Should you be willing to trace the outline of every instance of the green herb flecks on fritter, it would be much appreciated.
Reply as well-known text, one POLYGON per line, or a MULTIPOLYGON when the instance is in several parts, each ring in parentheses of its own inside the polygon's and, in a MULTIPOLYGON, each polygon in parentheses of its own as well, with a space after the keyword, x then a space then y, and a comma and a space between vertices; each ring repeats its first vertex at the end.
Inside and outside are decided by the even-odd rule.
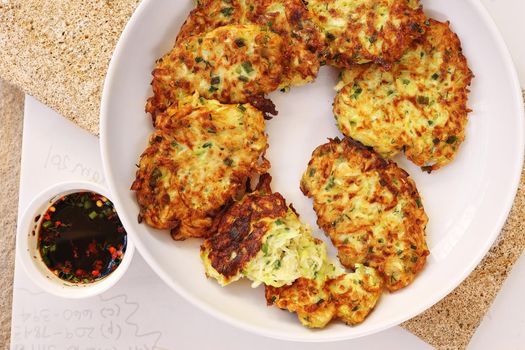
POLYGON ((201 99, 196 95, 186 99, 159 115, 155 122, 157 129, 150 138, 149 145, 142 155, 139 163, 135 181, 131 187, 136 193, 140 209, 140 218, 153 228, 170 229, 175 240, 191 237, 206 237, 215 231, 216 220, 225 205, 244 192, 248 179, 264 172, 269 168, 269 163, 263 158, 267 145, 267 138, 264 131, 265 125, 262 113, 248 104, 231 105, 222 104, 217 101, 201 99))
POLYGON ((336 139, 316 148, 301 181, 301 189, 305 195, 312 198, 319 225, 331 239, 338 252, 338 256, 342 264, 351 269, 356 263, 376 268, 384 280, 385 287, 392 292, 409 285, 425 264, 428 252, 425 236, 425 229, 428 220, 415 184, 408 174, 393 162, 382 158, 375 152, 350 139, 345 139, 341 141, 336 139))
POLYGON ((158 61, 153 72, 152 90, 154 95, 148 99, 146 110, 155 118, 172 104, 196 92, 204 98, 218 100, 223 103, 250 103, 266 112, 275 113, 273 103, 267 110, 263 109, 269 104, 261 102, 265 94, 276 90, 281 83, 283 72, 289 61, 284 41, 281 36, 255 25, 231 25, 218 28, 206 33, 189 37, 177 43, 173 49, 158 61))
MULTIPOLYGON (((280 87, 303 85, 314 80, 317 75, 320 64, 318 53, 322 47, 322 39, 309 14, 301 0, 207 0, 202 2, 192 11, 183 25, 177 37, 177 42, 181 42, 190 36, 201 34, 222 26, 236 24, 254 24, 280 35, 284 38, 290 59, 287 69, 283 72, 284 76, 280 87)), ((236 42, 238 46, 246 45, 244 38, 238 38, 236 42)))
POLYGON ((326 262, 321 270, 313 279, 303 278, 298 279, 291 285, 278 288, 267 286, 265 292, 268 305, 273 305, 291 312, 295 312, 303 325, 310 328, 324 328, 332 319, 339 319, 347 324, 352 325, 361 323, 374 308, 382 293, 382 279, 375 269, 358 264, 355 268, 355 272, 347 273, 342 269, 331 263, 326 262))
POLYGON ((375 62, 386 65, 399 59, 410 45, 412 41, 423 33, 425 17, 418 0, 306 0, 307 7, 311 14, 314 21, 319 28, 324 38, 326 48, 324 54, 327 63, 336 67, 342 68, 368 62, 375 62))
POLYGON ((462 53, 461 45, 457 35, 450 30, 448 23, 443 23, 428 19, 425 26, 426 30, 424 36, 414 42, 410 49, 399 61, 394 63, 387 69, 375 64, 351 67, 343 72, 339 91, 334 102, 334 113, 340 130, 344 134, 372 147, 385 157, 391 157, 403 151, 410 160, 427 171, 436 170, 452 161, 465 137, 468 110, 467 103, 468 88, 472 78, 472 74, 462 53))

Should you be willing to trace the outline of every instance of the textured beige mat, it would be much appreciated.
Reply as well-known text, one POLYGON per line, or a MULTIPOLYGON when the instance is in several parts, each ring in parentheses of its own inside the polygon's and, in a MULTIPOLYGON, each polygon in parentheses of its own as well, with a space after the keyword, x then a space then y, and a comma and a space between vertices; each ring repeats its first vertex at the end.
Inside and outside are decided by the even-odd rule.
MULTIPOLYGON (((116 40, 139 0, 92 0, 80 1, 58 0, 1 0, 0 5, 0 76, 47 104, 92 133, 97 134, 99 101, 104 77, 116 40)), ((525 187, 523 176, 520 189, 511 214, 496 244, 477 269, 452 293, 439 303, 421 315, 402 325, 437 348, 465 348, 500 288, 511 267, 525 248, 524 224, 525 220, 525 187)), ((3 226, 1 248, 3 273, 0 281, 3 287, 0 293, 0 345, 6 344, 10 330, 10 316, 11 288, 5 287, 11 285, 14 256, 13 246, 15 229, 20 143, 21 133, 22 95, 5 87, 0 89, 1 141, 1 179, 6 189, 0 199, 3 226)))
POLYGON ((2 193, 0 197, 0 267, 1 271, 0 278, 0 349, 7 349, 10 333, 12 290, 15 250, 15 238, 18 203, 18 195, 22 129, 24 94, 0 81, 0 182, 2 186, 2 193))
POLYGON ((106 70, 118 38, 139 0, 85 0, 81 1, 59 0, 0 0, 0 77, 22 89, 92 133, 98 134, 99 102, 106 70))

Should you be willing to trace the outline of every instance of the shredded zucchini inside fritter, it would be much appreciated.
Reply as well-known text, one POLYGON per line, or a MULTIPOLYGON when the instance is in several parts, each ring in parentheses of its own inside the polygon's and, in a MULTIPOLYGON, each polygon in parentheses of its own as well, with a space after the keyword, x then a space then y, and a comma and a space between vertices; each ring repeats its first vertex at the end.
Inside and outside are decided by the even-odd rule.
MULTIPOLYGON (((209 257, 209 251, 204 251, 201 255, 207 276, 215 279, 223 286, 238 280, 243 277, 250 279, 254 288, 262 284, 278 287, 291 284, 300 277, 309 278, 314 278, 322 267, 326 257, 326 246, 312 237, 310 227, 300 222, 296 214, 290 208, 285 216, 274 219, 265 219, 268 228, 262 240, 261 249, 246 265, 242 270, 234 276, 226 278, 213 267, 209 257)), ((235 260, 237 254, 233 253, 229 260, 235 260)))
POLYGON ((275 220, 270 224, 268 232, 264 237, 262 247, 254 259, 248 263, 243 273, 248 278, 253 281, 252 287, 256 287, 261 284, 276 286, 280 286, 292 283, 295 280, 300 277, 311 278, 320 270, 326 257, 326 247, 322 244, 317 244, 311 235, 310 228, 299 221, 295 213, 289 210, 286 216, 275 220))

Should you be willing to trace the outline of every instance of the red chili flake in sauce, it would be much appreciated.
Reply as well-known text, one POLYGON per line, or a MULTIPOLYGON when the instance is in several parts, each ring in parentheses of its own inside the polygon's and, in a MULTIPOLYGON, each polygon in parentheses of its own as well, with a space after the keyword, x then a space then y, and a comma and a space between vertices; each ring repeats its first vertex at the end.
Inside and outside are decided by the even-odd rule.
POLYGON ((92 192, 77 192, 62 197, 49 208, 45 214, 38 230, 38 248, 43 261, 52 272, 60 278, 67 281, 77 283, 89 283, 100 279, 108 275, 118 267, 126 250, 127 242, 126 233, 115 211, 113 204, 103 196, 92 192))

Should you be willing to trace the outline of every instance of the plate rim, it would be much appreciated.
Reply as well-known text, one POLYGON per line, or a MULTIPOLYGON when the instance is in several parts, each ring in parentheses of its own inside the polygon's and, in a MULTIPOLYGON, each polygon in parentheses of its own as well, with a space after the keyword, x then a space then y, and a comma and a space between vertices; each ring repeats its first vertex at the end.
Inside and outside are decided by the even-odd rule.
MULTIPOLYGON (((493 220, 496 229, 489 235, 483 247, 469 263, 463 267, 462 272, 429 300, 421 304, 416 310, 400 317, 396 317, 382 326, 355 334, 313 338, 299 338, 295 336, 288 336, 284 334, 245 323, 234 317, 209 307, 207 303, 193 296, 183 287, 169 276, 155 261, 150 251, 144 247, 142 241, 136 238, 135 230, 128 230, 136 248, 150 267, 168 286, 185 299, 206 313, 237 328, 259 335, 276 339, 299 342, 330 342, 354 339, 377 333, 400 324, 422 313, 446 297, 468 277, 486 255, 499 235, 510 213, 520 182, 525 153, 525 104, 518 78, 517 71, 507 46, 494 21, 483 4, 476 0, 467 0, 481 18, 494 38, 498 51, 505 62, 505 73, 509 76, 512 89, 514 93, 513 99, 516 103, 517 121, 520 132, 516 141, 520 148, 516 156, 510 189, 507 194, 499 216, 493 220)), ((111 58, 103 86, 100 108, 100 132, 99 143, 104 175, 113 198, 113 202, 116 208, 122 208, 120 200, 112 189, 117 187, 117 183, 112 173, 109 158, 109 144, 107 126, 109 118, 108 108, 116 70, 132 27, 136 26, 141 14, 155 1, 143 0, 136 8, 120 36, 111 58)))

